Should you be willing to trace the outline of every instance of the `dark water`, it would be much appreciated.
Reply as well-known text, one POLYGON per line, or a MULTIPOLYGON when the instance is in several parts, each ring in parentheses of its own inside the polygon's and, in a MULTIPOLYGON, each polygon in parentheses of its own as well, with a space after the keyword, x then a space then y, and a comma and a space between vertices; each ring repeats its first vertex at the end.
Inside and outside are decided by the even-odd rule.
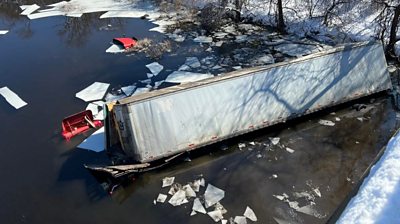
MULTIPOLYGON (((374 103, 367 103, 371 109, 356 111, 347 106, 337 109, 335 116, 327 112, 285 125, 277 126, 227 142, 228 149, 224 151, 213 145, 201 155, 194 156, 191 162, 184 162, 142 175, 132 184, 118 188, 112 196, 108 195, 92 175, 82 167, 86 163, 107 163, 107 156, 103 153, 96 153, 75 148, 84 136, 78 137, 67 143, 60 136, 61 121, 63 117, 84 109, 87 104, 74 97, 75 93, 96 81, 111 83, 111 87, 125 86, 146 78, 147 68, 143 65, 154 62, 143 55, 130 56, 105 54, 112 37, 124 35, 161 40, 165 37, 158 33, 147 31, 154 26, 143 19, 118 19, 98 20, 99 14, 85 15, 79 19, 56 17, 31 21, 19 16, 14 4, 3 3, 0 7, 0 29, 9 29, 10 33, 0 36, 0 87, 7 86, 29 104, 17 111, 0 96, 0 179, 0 223, 213 223, 207 215, 190 216, 191 204, 175 208, 167 204, 152 205, 159 192, 165 193, 167 189, 161 189, 161 178, 174 175, 179 183, 187 183, 202 173, 206 181, 225 190, 225 198, 221 201, 228 211, 226 217, 242 215, 247 205, 253 208, 261 223, 275 223, 273 217, 301 223, 324 223, 355 185, 380 148, 384 146, 398 125, 390 100, 386 95, 378 97, 374 103), (323 197, 315 199, 317 211, 325 217, 321 219, 296 212, 285 203, 276 199, 272 195, 308 190, 318 187, 323 197), (281 137, 280 143, 295 150, 292 154, 277 146, 269 146, 268 137, 281 137), (322 126, 317 123, 320 117, 333 120, 338 116, 341 120, 333 127, 322 126), (240 141, 248 144, 246 148, 239 150, 237 145, 240 141), (108 24, 112 25, 112 30, 103 30, 108 24), (255 146, 248 145, 249 141, 255 141, 255 146), (361 122, 356 117, 368 118, 361 122), (274 174, 279 176, 275 179, 270 177, 274 174)), ((159 61, 166 68, 157 78, 161 80, 172 70, 177 69, 184 61, 186 55, 202 56, 202 51, 186 49, 198 49, 189 40, 159 61)))

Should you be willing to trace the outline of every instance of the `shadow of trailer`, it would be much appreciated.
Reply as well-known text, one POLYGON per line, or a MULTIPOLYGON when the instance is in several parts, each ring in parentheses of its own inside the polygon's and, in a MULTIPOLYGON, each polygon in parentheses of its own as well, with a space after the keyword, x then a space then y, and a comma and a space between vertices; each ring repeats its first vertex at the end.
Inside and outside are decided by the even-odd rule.
POLYGON ((365 42, 341 46, 290 61, 278 63, 266 66, 240 70, 195 82, 183 84, 147 93, 140 94, 123 99, 114 104, 109 104, 105 123, 106 129, 106 145, 110 153, 116 148, 121 149, 119 154, 124 156, 120 166, 98 167, 87 167, 93 170, 108 172, 116 177, 134 172, 143 172, 162 166, 183 153, 218 142, 324 109, 392 88, 390 77, 387 67, 382 45, 374 42, 365 42))

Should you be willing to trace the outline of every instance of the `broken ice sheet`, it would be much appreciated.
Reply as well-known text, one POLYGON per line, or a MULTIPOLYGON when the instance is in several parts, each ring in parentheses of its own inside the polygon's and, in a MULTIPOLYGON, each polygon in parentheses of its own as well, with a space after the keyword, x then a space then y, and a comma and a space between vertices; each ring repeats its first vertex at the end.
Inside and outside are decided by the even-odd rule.
POLYGON ((185 66, 186 65, 192 68, 197 68, 201 66, 201 64, 198 58, 196 57, 187 57, 185 62, 185 66))
POLYGON ((104 120, 105 116, 104 117, 104 112, 105 111, 101 110, 94 116, 94 120, 104 120))
POLYGON ((133 94, 131 95, 136 95, 142 93, 148 92, 151 90, 148 88, 137 88, 133 94))
POLYGON ((255 221, 253 222, 257 221, 257 218, 253 210, 248 206, 247 205, 245 212, 244 211, 244 216, 252 221, 255 221))
POLYGON ((205 209, 201 203, 199 198, 197 198, 193 201, 193 205, 192 210, 198 212, 205 214, 206 214, 206 210, 205 209))
POLYGON ((247 224, 247 222, 246 217, 242 216, 237 216, 234 218, 234 222, 237 224, 247 224))
POLYGON ((19 7, 23 10, 25 10, 19 15, 28 15, 32 13, 41 7, 36 4, 31 4, 33 5, 23 5, 19 7))
POLYGON ((336 124, 334 122, 327 120, 320 119, 318 123, 322 125, 329 126, 333 126, 336 124))
POLYGON ((174 182, 175 178, 175 177, 165 177, 164 179, 163 177, 162 183, 163 181, 162 186, 163 187, 171 186, 174 182))
POLYGON ((274 59, 272 55, 268 54, 269 55, 264 55, 257 59, 257 62, 260 64, 269 64, 274 63, 274 59))
POLYGON ((125 49, 121 46, 114 44, 113 44, 104 52, 109 53, 121 53, 125 51, 125 49))
POLYGON ((0 35, 3 35, 9 32, 8 30, 0 30, 0 35))
POLYGON ((286 147, 286 151, 290 153, 294 153, 294 150, 290 148, 286 147))
POLYGON ((96 131, 90 136, 86 139, 79 145, 78 144, 77 148, 85 149, 97 152, 100 152, 104 150, 105 149, 104 142, 105 137, 104 136, 104 126, 96 131))
POLYGON ((131 85, 129 86, 121 87, 122 92, 127 96, 131 96, 134 91, 135 91, 136 87, 135 85, 131 85))
POLYGON ((218 222, 223 219, 223 216, 220 210, 216 210, 206 213, 216 222, 218 222))
POLYGON ((196 197, 196 195, 195 191, 191 188, 189 184, 185 185, 182 187, 182 190, 184 190, 186 194, 186 197, 196 197))
POLYGON ((203 43, 211 43, 213 41, 212 37, 200 36, 197 37, 193 39, 194 42, 203 43))
POLYGON ((164 67, 157 62, 152 62, 154 63, 147 64, 146 66, 151 72, 154 76, 156 76, 162 71, 164 67))
POLYGON ((110 94, 112 93, 107 93, 106 98, 105 96, 105 101, 108 102, 115 102, 119 100, 128 97, 124 94, 116 95, 110 94))
POLYGON ((186 194, 184 190, 181 189, 179 190, 173 195, 169 201, 170 204, 174 206, 178 206, 189 202, 188 201, 186 198, 186 194))
POLYGON ((98 100, 101 100, 104 96, 110 84, 107 83, 95 82, 94 83, 77 93, 76 94, 75 96, 85 101, 86 102, 98 100))
POLYGON ((167 195, 163 194, 160 193, 157 198, 157 202, 164 203, 167 198, 167 195))
POLYGON ((165 81, 167 82, 174 83, 182 83, 193 82, 201 80, 212 77, 215 77, 211 74, 197 73, 188 72, 184 71, 175 71, 169 75, 168 76, 165 81))
POLYGON ((269 138, 271 142, 273 145, 277 145, 279 143, 280 139, 279 137, 275 137, 273 138, 269 138))
POLYGON ((24 101, 16 94, 7 87, 2 87, 4 88, 0 88, 0 95, 1 95, 5 98, 8 103, 12 105, 15 109, 18 109, 28 104, 24 101))
POLYGON ((86 110, 90 110, 91 111, 93 116, 97 115, 99 112, 99 108, 98 108, 99 106, 98 105, 93 103, 89 103, 86 108, 86 110))
POLYGON ((225 194, 226 193, 222 190, 210 184, 208 184, 206 190, 204 194, 206 208, 208 208, 215 204, 224 198, 225 194))

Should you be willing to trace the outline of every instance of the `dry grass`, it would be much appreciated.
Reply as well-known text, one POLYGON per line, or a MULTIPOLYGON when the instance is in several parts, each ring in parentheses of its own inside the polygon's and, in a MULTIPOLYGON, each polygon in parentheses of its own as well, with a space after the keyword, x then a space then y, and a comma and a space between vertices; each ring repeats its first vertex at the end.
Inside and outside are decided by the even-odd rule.
POLYGON ((166 40, 162 42, 158 43, 154 43, 154 41, 148 38, 143 38, 145 39, 138 40, 137 44, 132 48, 128 49, 127 52, 143 52, 145 53, 147 57, 154 59, 158 59, 162 57, 164 53, 169 52, 171 52, 172 48, 172 45, 170 41, 166 40))

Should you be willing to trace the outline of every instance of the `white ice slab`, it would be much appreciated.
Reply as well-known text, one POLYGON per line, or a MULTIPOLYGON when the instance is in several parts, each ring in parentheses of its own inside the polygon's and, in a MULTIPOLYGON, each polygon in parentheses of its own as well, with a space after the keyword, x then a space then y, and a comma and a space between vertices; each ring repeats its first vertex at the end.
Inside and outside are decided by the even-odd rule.
POLYGON ((185 66, 186 65, 192 68, 198 68, 202 65, 201 64, 198 58, 196 57, 187 57, 185 62, 185 66))
POLYGON ((48 11, 46 12, 41 12, 27 15, 28 18, 32 20, 35 19, 43 18, 48 17, 57 16, 61 16, 65 15, 65 13, 60 11, 48 11))
POLYGON ((323 119, 319 120, 319 122, 318 123, 322 125, 329 126, 333 126, 336 124, 334 122, 327 120, 321 120, 323 119))
POLYGON ((85 101, 86 102, 100 100, 103 98, 110 84, 106 83, 98 82, 94 82, 94 83, 77 93, 76 94, 75 96, 85 101))
POLYGON ((104 150, 105 149, 104 140, 105 142, 104 130, 104 126, 96 131, 90 136, 86 139, 79 145, 78 144, 77 148, 85 149, 97 152, 100 152, 104 150))
POLYGON ((234 223, 239 224, 247 224, 247 222, 246 217, 242 216, 236 216, 234 219, 234 223))
POLYGON ((206 213, 216 222, 218 222, 223 219, 223 216, 220 210, 216 210, 206 213))
POLYGON ((100 19, 107 18, 139 18, 147 14, 146 12, 140 11, 108 11, 100 16, 100 19))
POLYGON ((136 86, 135 85, 131 85, 129 86, 121 87, 121 89, 124 93, 126 96, 131 96, 135 90, 136 88, 136 86))
POLYGON ((204 194, 205 200, 205 204, 206 208, 208 208, 223 199, 225 195, 225 193, 223 190, 216 187, 210 184, 209 183, 204 194))
POLYGON ((273 138, 269 138, 271 142, 273 145, 277 145, 279 143, 280 139, 279 137, 275 137, 273 138))
POLYGON ((1 95, 5 98, 8 103, 12 105, 15 109, 18 109, 28 104, 20 98, 17 94, 12 91, 7 87, 2 87, 4 88, 0 88, 0 95, 1 95))
POLYGON ((190 198, 191 197, 196 197, 196 195, 195 191, 191 188, 189 184, 188 184, 184 186, 183 185, 182 190, 184 190, 186 194, 186 197, 190 198))
POLYGON ((113 44, 104 52, 109 53, 121 53, 125 51, 126 50, 122 47, 118 45, 114 44, 113 44))
POLYGON ((8 30, 0 30, 0 35, 3 35, 9 32, 8 30))
POLYGON ((66 16, 69 17, 79 18, 84 14, 82 13, 67 13, 66 16))
POLYGON ((209 43, 213 42, 213 41, 212 37, 200 36, 197 37, 193 39, 194 42, 203 43, 209 43))
POLYGON ((166 79, 165 81, 167 82, 174 83, 184 83, 197 81, 212 77, 214 76, 212 74, 196 73, 189 72, 183 71, 175 71, 169 75, 166 79))
POLYGON ((199 199, 200 198, 196 198, 193 202, 193 205, 192 210, 198 212, 205 214, 207 213, 205 209, 201 203, 199 199))
POLYGON ((244 211, 244 216, 252 221, 256 222, 257 220, 257 218, 253 210, 248 206, 247 205, 245 212, 244 211))
POLYGON ((116 95, 110 94, 112 93, 107 93, 106 97, 105 98, 106 102, 115 102, 119 100, 128 97, 124 94, 116 95))
POLYGON ((183 204, 188 203, 188 199, 187 201, 185 194, 186 195, 185 191, 181 189, 179 190, 173 195, 169 201, 170 204, 174 206, 178 206, 183 204))
POLYGON ((104 120, 105 119, 104 112, 105 111, 101 110, 94 116, 94 120, 104 120))
POLYGON ((98 114, 99 112, 99 107, 98 105, 93 103, 89 103, 86 108, 86 110, 91 110, 93 115, 94 116, 98 114))
POLYGON ((151 72, 154 76, 156 76, 162 71, 164 67, 157 62, 152 62, 154 63, 147 64, 146 66, 151 72))
POLYGON ((160 193, 158 196, 156 201, 162 203, 164 203, 167 198, 167 195, 163 194, 160 193))
POLYGON ((23 15, 28 15, 32 13, 41 7, 36 4, 31 4, 33 5, 24 5, 19 7, 23 10, 25 10, 20 14, 23 15))
POLYGON ((163 177, 162 183, 162 187, 165 187, 170 186, 174 183, 175 177, 165 177, 164 179, 163 177))
POLYGON ((286 151, 290 153, 294 153, 294 150, 288 147, 286 147, 286 151))

